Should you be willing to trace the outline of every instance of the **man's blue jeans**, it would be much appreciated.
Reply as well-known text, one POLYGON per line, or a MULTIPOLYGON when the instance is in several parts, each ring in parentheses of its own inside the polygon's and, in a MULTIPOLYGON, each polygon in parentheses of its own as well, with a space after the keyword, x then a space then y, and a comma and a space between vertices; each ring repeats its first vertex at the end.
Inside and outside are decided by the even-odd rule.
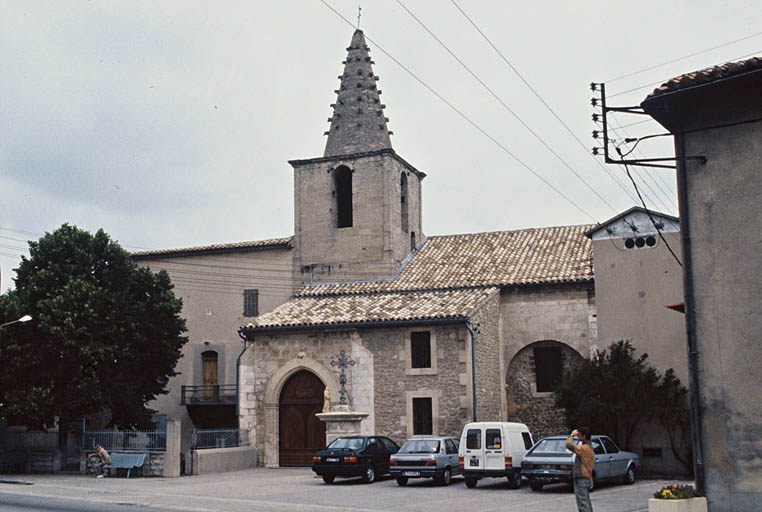
POLYGON ((592 512, 592 508, 589 493, 592 482, 588 477, 574 477, 574 490, 578 511, 583 512, 592 512))

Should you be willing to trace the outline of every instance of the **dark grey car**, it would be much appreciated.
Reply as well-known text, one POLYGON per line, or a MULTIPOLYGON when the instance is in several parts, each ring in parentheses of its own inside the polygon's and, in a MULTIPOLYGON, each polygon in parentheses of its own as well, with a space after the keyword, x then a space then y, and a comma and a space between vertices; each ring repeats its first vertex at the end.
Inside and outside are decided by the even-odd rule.
MULTIPOLYGON (((565 448, 566 436, 543 437, 522 459, 521 475, 528 479, 533 490, 538 491, 542 489, 544 485, 555 483, 572 484, 573 454, 565 448)), ((609 437, 600 435, 593 435, 590 440, 595 456, 595 462, 593 476, 593 485, 604 480, 620 480, 626 484, 634 484, 636 472, 640 465, 639 457, 636 453, 621 451, 609 437)))
POLYGON ((406 485, 409 478, 432 478, 442 485, 449 485, 452 476, 462 474, 462 469, 458 463, 458 449, 459 439, 452 437, 427 437, 409 439, 398 452, 390 457, 390 475, 397 479, 397 483, 401 486, 406 485))

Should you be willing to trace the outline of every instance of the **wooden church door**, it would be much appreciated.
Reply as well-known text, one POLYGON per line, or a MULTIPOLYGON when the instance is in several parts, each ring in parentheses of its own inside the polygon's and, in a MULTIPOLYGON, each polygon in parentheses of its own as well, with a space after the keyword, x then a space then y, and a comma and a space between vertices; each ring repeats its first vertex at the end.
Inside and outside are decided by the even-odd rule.
POLYGON ((316 414, 322 412, 324 385, 320 379, 309 371, 301 370, 290 377, 281 391, 279 406, 279 434, 280 466, 310 466, 315 451, 325 446, 325 424, 317 418, 316 414))

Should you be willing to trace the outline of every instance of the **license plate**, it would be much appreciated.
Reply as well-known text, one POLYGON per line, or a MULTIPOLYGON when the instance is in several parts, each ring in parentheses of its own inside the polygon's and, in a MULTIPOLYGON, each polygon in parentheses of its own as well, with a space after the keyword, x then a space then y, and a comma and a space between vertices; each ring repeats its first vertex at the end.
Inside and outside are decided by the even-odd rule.
POLYGON ((328 457, 324 460, 327 462, 339 462, 339 458, 335 457, 328 457))
POLYGON ((420 472, 416 471, 404 471, 403 474, 403 476, 413 477, 417 477, 420 476, 420 472))
POLYGON ((472 466, 479 466, 479 460, 477 459, 470 459, 469 465, 472 466))

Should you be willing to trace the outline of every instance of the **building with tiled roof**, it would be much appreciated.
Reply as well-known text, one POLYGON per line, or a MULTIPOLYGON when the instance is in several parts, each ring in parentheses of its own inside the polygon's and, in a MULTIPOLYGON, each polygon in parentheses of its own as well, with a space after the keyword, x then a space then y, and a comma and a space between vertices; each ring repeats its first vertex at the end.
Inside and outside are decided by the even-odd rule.
POLYGON ((183 451, 189 448, 192 428, 237 427, 249 430, 251 443, 266 466, 308 465, 315 450, 326 442, 326 425, 318 419, 327 389, 330 405, 366 414, 357 427, 357 433, 386 435, 401 444, 409 436, 426 434, 459 435, 464 423, 476 419, 525 422, 537 437, 566 430, 563 412, 556 409, 550 390, 562 373, 590 356, 598 348, 593 242, 587 235, 590 225, 563 226, 425 237, 422 228, 422 184, 427 175, 394 152, 364 32, 357 29, 347 50, 322 157, 290 160, 294 175, 294 235, 286 238, 133 253, 137 263, 168 272, 183 303, 190 336, 168 394, 151 406, 183 422, 183 451), (354 362, 339 372, 340 357, 354 362))

